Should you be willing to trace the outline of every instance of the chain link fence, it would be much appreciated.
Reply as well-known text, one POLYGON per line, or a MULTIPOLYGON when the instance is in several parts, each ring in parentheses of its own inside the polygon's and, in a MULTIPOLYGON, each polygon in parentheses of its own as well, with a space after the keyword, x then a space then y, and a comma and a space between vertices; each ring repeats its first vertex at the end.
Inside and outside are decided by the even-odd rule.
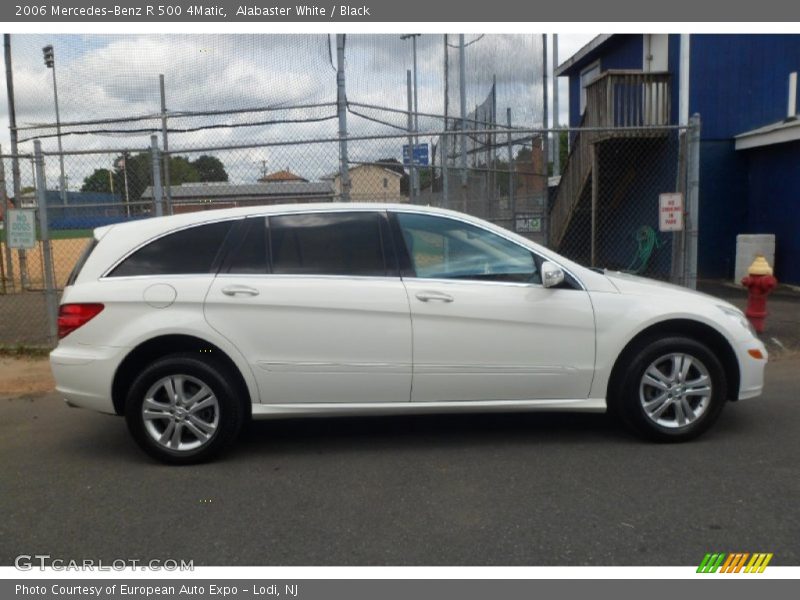
POLYGON ((0 233, 0 346, 54 345, 57 303, 72 269, 96 227, 162 215, 232 207, 315 202, 398 202, 449 208, 487 219, 586 265, 612 268, 691 285, 692 248, 697 232, 663 233, 658 228, 658 194, 677 191, 695 199, 697 154, 683 129, 670 126, 669 79, 665 74, 608 73, 586 88, 586 110, 581 128, 544 130, 544 38, 533 34, 405 35, 85 35, 11 35, 6 42, 14 57, 9 73, 16 82, 16 110, 10 110, 12 154, 1 156, 2 224, 26 221, 36 233, 28 248, 0 233), (60 106, 61 119, 54 122, 51 98, 60 106), (51 57, 43 67, 41 51, 46 44, 51 57), (559 153, 560 173, 552 173, 554 155, 559 153))
POLYGON ((340 138, 320 138, 245 145, 174 149, 164 153, 154 138, 150 147, 2 156, 3 175, 19 168, 19 192, 14 201, 4 192, 2 207, 36 211, 36 243, 29 249, 11 248, 4 232, 2 240, 2 285, 0 297, 0 346, 53 344, 56 301, 94 228, 161 215, 244 206, 336 201, 406 203, 450 208, 495 222, 587 266, 604 267, 685 284, 688 234, 659 232, 659 194, 674 192, 687 193, 688 163, 698 157, 688 143, 690 130, 676 127, 608 128, 547 131, 505 127, 458 129, 452 125, 429 133, 374 135, 348 138, 347 184, 343 186, 339 162, 340 138), (553 177, 544 163, 544 138, 559 136, 569 147, 562 174, 553 177), (58 191, 63 157, 64 178, 80 182, 79 191, 58 191), (409 143, 427 150, 413 165, 408 160, 409 143), (267 163, 283 167, 269 172, 263 167, 267 163), (169 169, 170 182, 164 178, 165 164, 169 169), (473 141, 462 145, 462 137, 473 141))

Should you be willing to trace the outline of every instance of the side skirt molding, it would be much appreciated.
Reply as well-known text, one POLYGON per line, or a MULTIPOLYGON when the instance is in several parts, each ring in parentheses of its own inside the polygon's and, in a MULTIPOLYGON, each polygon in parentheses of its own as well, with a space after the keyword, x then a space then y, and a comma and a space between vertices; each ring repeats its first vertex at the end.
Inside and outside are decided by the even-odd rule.
POLYGON ((602 413, 606 411, 606 400, 602 398, 591 398, 587 399, 575 399, 500 401, 379 403, 301 403, 279 404, 252 404, 252 419, 271 419, 305 417, 353 416, 368 416, 414 414, 461 413, 488 412, 531 412, 540 411, 563 412, 585 412, 602 413))

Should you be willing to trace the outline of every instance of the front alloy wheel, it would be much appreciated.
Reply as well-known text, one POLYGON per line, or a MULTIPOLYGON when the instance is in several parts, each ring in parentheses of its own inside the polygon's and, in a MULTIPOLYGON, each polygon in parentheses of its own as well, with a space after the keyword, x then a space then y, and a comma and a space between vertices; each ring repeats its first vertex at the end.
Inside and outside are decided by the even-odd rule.
POLYGON ((627 366, 610 390, 609 407, 640 435, 660 441, 685 441, 700 435, 717 419, 727 399, 726 373, 719 358, 709 347, 695 339, 680 336, 646 340, 619 359, 627 366))
POLYGON ((694 422, 704 414, 708 408, 712 394, 712 383, 708 370, 700 360, 688 354, 682 353, 671 353, 654 360, 645 371, 641 379, 639 397, 643 409, 647 417, 658 425, 668 428, 678 428, 687 426, 694 422))

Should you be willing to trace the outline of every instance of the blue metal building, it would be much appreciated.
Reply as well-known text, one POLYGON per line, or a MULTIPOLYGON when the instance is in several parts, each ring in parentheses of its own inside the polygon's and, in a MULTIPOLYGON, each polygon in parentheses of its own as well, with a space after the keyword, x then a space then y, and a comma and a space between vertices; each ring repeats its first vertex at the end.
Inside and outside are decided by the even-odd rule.
POLYGON ((800 71, 800 35, 648 34, 599 35, 557 69, 556 75, 569 77, 569 125, 577 128, 593 99, 586 94, 586 87, 605 73, 616 71, 663 74, 668 86, 669 122, 675 125, 687 115, 698 113, 702 120, 700 156, 700 200, 698 259, 698 275, 709 278, 731 278, 734 270, 736 235, 742 233, 774 233, 776 237, 775 273, 780 281, 800 285, 800 122, 796 106, 797 81, 789 75, 800 71), (681 76, 681 43, 686 44, 683 64, 688 65, 688 78, 681 76))

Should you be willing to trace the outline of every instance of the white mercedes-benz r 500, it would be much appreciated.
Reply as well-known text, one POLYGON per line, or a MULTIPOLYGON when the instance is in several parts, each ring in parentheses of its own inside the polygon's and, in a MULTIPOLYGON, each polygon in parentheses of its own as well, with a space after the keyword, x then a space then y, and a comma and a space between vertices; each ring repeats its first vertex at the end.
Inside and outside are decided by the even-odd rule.
POLYGON ((258 207, 197 212, 98 228, 67 283, 58 315, 60 343, 50 356, 58 390, 70 405, 124 416, 133 438, 148 454, 168 463, 191 463, 211 458, 231 443, 248 419, 475 411, 611 411, 641 436, 666 442, 692 439, 711 426, 728 400, 752 398, 761 394, 767 353, 740 310, 721 300, 686 289, 621 273, 591 271, 499 226, 453 211, 405 205, 347 203, 258 207))

